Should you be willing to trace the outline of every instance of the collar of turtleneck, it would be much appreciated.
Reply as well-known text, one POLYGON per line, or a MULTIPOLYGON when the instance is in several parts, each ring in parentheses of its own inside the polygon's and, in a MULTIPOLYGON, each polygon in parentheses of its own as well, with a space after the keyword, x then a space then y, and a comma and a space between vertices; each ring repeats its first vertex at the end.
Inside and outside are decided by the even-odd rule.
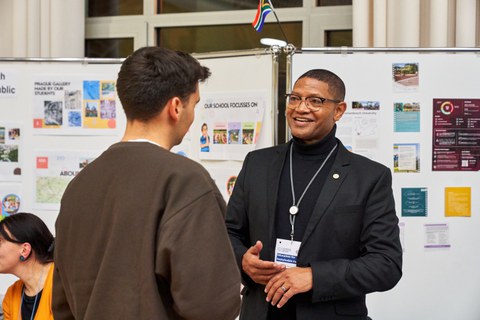
POLYGON ((330 152, 337 142, 335 138, 336 128, 336 124, 332 129, 329 134, 320 141, 312 144, 306 144, 302 142, 302 141, 295 137, 294 136, 292 140, 294 153, 304 156, 324 156, 330 152))

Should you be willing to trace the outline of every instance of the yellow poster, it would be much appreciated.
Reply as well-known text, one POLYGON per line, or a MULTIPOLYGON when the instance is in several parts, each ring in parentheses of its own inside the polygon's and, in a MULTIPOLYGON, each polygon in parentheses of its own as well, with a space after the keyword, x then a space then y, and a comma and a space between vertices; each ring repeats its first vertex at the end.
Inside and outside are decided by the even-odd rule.
POLYGON ((445 187, 445 217, 471 217, 471 187, 445 187))

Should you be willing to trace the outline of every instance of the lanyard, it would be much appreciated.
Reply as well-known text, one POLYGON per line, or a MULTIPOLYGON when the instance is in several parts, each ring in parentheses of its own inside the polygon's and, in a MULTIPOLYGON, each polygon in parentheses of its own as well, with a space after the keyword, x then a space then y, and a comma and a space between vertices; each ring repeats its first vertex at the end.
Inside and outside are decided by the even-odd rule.
POLYGON ((296 215, 299 211, 299 206, 301 201, 309 188, 334 151, 337 147, 337 144, 333 147, 323 162, 313 176, 307 185, 300 197, 297 203, 296 203, 294 187, 293 178, 293 167, 292 163, 293 163, 292 157, 293 149, 293 142, 290 147, 290 180, 292 195, 293 203, 289 210, 290 215, 289 218, 291 226, 291 230, 290 237, 292 242, 294 238, 294 233, 295 219, 296 215))

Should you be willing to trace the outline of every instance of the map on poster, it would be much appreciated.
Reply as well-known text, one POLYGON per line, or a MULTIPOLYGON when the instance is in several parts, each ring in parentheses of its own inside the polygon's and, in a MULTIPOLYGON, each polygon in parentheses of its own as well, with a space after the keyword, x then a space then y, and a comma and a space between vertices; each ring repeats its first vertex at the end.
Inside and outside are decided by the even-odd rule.
POLYGON ((35 174, 34 209, 58 210, 60 206, 60 201, 64 191, 71 180, 87 165, 91 162, 99 155, 101 151, 96 152, 92 151, 64 151, 42 150, 35 150, 35 174))

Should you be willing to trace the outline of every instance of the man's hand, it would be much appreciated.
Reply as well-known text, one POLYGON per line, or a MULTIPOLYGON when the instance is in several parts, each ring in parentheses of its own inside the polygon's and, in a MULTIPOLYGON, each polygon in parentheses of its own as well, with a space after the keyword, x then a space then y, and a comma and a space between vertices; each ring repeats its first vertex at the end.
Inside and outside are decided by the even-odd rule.
POLYGON ((267 293, 266 301, 279 308, 280 308, 292 297, 296 294, 309 291, 313 286, 313 277, 311 267, 304 268, 295 267, 289 268, 271 278, 267 284, 264 292, 267 293))
POLYGON ((270 261, 260 260, 260 252, 263 247, 262 241, 257 241, 255 245, 249 248, 243 256, 242 261, 242 269, 254 282, 265 285, 273 276, 280 272, 284 271, 286 267, 283 265, 270 261))

